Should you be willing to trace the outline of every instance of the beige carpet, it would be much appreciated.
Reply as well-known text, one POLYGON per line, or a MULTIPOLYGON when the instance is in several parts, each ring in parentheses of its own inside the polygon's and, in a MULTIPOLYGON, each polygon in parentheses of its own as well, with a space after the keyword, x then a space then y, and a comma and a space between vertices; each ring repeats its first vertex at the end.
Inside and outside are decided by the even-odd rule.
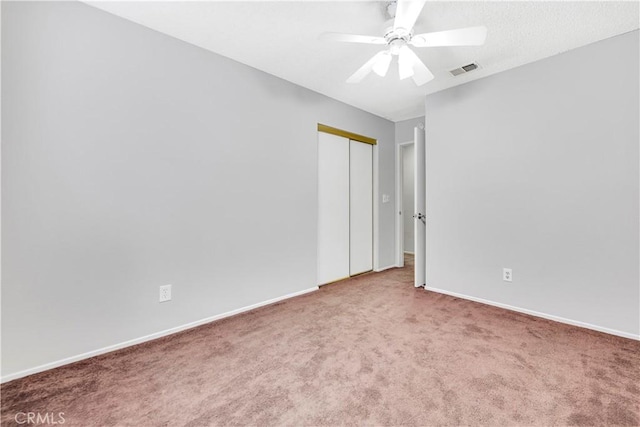
POLYGON ((14 425, 17 412, 64 413, 65 425, 91 426, 322 425, 640 425, 640 343, 412 288, 411 267, 366 275, 324 287, 313 293, 158 340, 4 384, 2 388, 2 425, 14 425))

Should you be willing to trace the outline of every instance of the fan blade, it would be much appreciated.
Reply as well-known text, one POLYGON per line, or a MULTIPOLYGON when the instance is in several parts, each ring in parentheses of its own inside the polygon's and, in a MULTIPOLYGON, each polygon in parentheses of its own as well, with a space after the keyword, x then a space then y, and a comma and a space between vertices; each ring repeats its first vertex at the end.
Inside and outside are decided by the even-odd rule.
POLYGON ((414 75, 413 64, 414 60, 411 56, 412 50, 405 45, 404 44, 398 53, 398 64, 399 76, 400 80, 403 80, 414 75))
POLYGON ((380 61, 384 60, 383 56, 384 57, 387 53, 387 51, 381 51, 375 55, 354 73, 347 79, 346 83, 358 83, 371 72, 374 66, 380 61))
POLYGON ((406 51, 405 56, 412 61, 413 69, 413 73, 412 77, 414 82, 418 87, 428 82, 434 78, 433 74, 430 71, 426 66, 415 53, 409 48, 405 46, 407 48, 402 50, 406 51))
POLYGON ((425 4, 425 0, 398 0, 393 28, 395 29, 402 28, 408 31, 411 31, 425 4))
POLYGON ((416 47, 432 47, 455 46, 478 46, 484 44, 487 34, 487 28, 483 26, 472 27, 460 29, 420 34, 412 37, 410 44, 416 47))
POLYGON ((343 42, 358 43, 373 44, 386 44, 386 40, 381 37, 361 35, 346 34, 340 33, 325 32, 320 35, 318 39, 326 41, 343 42))

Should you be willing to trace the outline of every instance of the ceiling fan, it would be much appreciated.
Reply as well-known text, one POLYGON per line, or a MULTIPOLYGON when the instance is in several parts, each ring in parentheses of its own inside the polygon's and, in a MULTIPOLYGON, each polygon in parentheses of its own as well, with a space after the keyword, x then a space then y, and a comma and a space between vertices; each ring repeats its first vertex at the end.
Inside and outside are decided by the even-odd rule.
POLYGON ((412 0, 397 0, 397 2, 391 2, 387 9, 391 14, 392 6, 396 6, 394 22, 392 27, 388 28, 383 37, 337 33, 322 33, 319 39, 330 41, 386 45, 386 49, 375 55, 347 79, 347 83, 358 83, 372 71, 382 77, 386 75, 393 57, 397 55, 398 61, 399 79, 404 79, 411 76, 416 85, 420 86, 435 78, 431 72, 409 46, 418 48, 425 47, 477 46, 484 44, 487 32, 486 27, 480 26, 444 31, 413 35, 413 27, 424 6, 425 0, 416 1, 412 0))

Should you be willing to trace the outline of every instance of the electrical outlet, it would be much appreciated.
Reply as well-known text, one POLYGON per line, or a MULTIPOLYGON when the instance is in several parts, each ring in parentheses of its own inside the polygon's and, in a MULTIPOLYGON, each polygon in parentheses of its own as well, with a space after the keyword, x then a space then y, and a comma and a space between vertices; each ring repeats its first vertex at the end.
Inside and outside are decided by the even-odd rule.
POLYGON ((167 285, 160 286, 159 298, 159 302, 166 302, 171 300, 171 291, 172 285, 171 284, 167 285))
POLYGON ((508 268, 503 268, 503 280, 508 282, 512 282, 512 269, 508 268))

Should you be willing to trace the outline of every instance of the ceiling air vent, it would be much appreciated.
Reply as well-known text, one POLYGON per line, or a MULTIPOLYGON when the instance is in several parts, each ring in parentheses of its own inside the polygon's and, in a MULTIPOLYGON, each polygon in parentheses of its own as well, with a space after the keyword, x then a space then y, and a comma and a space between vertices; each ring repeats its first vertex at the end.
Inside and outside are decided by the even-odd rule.
POLYGON ((476 63, 472 63, 452 70, 450 70, 450 73, 454 76, 456 76, 470 72, 480 67, 476 63))

